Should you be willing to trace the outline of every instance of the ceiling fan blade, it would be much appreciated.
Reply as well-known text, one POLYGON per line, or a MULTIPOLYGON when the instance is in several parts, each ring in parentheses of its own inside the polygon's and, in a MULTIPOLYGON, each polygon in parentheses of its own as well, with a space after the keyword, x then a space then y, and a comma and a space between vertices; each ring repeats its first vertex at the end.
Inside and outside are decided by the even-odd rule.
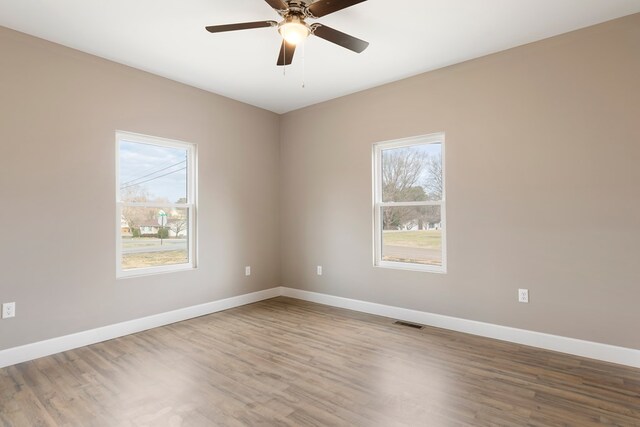
POLYGON ((314 17, 319 18, 332 13, 352 6, 367 0, 318 0, 310 5, 308 9, 314 17))
POLYGON ((273 21, 259 21, 255 22, 251 22, 234 24, 230 24, 213 26, 209 26, 205 27, 208 32, 214 33, 231 31, 251 29, 258 28, 271 27, 277 25, 277 22, 273 21))
POLYGON ((278 10, 283 10, 287 9, 287 5, 281 0, 265 0, 273 9, 278 10))
POLYGON ((292 62, 296 47, 295 44, 288 43, 283 39, 280 51, 277 64, 279 66, 290 65, 292 62))
POLYGON ((360 53, 368 47, 369 42, 367 42, 321 24, 314 24, 312 27, 314 35, 333 43, 355 52, 360 53))

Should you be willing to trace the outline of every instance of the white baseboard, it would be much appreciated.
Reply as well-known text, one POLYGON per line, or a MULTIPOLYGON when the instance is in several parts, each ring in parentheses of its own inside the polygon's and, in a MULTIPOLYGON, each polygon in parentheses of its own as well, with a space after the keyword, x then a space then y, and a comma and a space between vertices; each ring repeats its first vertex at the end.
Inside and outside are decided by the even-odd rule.
POLYGON ((8 349, 0 351, 0 368, 100 342, 185 320, 229 309, 275 297, 280 296, 282 288, 274 287, 274 288, 242 295, 150 316, 81 332, 8 349))
POLYGON ((329 295, 290 288, 281 287, 281 295, 303 300, 401 320, 496 339, 603 361, 640 368, 640 350, 621 347, 514 328, 408 309, 329 295))
POLYGON ((177 322, 280 296, 285 296, 336 307, 467 333, 564 353, 640 368, 640 350, 621 347, 547 334, 425 312, 335 296, 285 287, 275 287, 269 289, 194 306, 68 335, 0 351, 0 368, 131 334, 177 322))

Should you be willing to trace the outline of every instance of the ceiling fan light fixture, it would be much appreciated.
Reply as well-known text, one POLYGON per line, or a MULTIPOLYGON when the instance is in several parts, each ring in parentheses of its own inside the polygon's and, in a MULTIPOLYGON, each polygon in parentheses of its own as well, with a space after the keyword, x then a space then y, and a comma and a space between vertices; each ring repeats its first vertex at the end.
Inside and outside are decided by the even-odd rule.
POLYGON ((285 41, 291 44, 296 45, 302 42, 310 35, 310 31, 307 25, 301 20, 288 20, 279 26, 278 30, 281 35, 285 41))

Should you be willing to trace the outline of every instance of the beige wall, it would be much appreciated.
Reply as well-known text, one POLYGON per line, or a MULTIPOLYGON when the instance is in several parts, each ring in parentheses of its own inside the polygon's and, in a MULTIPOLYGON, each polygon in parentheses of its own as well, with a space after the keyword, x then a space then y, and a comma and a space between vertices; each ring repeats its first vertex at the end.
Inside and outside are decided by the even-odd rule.
POLYGON ((17 318, 0 321, 0 349, 10 347, 254 291, 279 285, 278 216, 279 117, 275 114, 12 31, 0 27, 0 273, 0 302, 17 302, 17 318), (199 268, 193 271, 119 280, 115 280, 115 129, 198 143, 199 157, 199 268), (244 265, 252 265, 252 277, 244 277, 244 265))
POLYGON ((640 189, 640 15, 636 15, 426 74, 286 114, 281 126, 281 208, 283 285, 447 315, 640 349, 640 189), (372 264, 371 146, 375 142, 442 131, 446 132, 448 249, 448 275, 374 268, 372 264), (530 305, 517 303, 517 288, 530 288, 530 305), (324 265, 324 276, 315 275, 315 265, 324 265))

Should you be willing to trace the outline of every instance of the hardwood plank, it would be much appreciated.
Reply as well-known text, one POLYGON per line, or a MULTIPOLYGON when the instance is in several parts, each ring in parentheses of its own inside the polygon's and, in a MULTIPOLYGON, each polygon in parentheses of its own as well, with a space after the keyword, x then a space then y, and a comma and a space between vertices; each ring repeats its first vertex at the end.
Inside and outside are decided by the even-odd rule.
POLYGON ((393 324, 394 320, 281 297, 159 328, 9 367, 0 370, 0 426, 251 426, 258 425, 281 426, 588 426, 597 425, 640 426, 640 370, 430 327, 420 330, 393 324))

